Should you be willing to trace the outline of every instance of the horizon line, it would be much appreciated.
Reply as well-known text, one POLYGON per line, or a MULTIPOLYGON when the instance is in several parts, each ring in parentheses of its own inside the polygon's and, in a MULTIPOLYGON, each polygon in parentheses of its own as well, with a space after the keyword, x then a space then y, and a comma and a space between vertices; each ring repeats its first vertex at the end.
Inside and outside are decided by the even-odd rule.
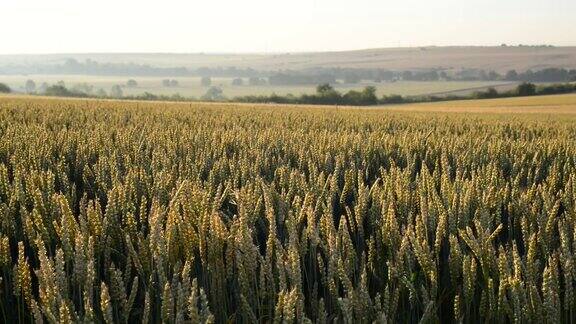
POLYGON ((380 47, 373 47, 352 49, 330 50, 320 51, 316 50, 272 51, 239 51, 235 52, 231 51, 164 51, 111 51, 63 52, 45 52, 33 53, 29 52, 9 53, 0 53, 0 56, 37 56, 60 55, 102 55, 106 54, 121 55, 133 55, 137 54, 154 55, 277 55, 300 54, 315 54, 330 53, 357 52, 375 50, 397 50, 408 49, 431 48, 517 48, 569 48, 576 47, 576 44, 570 45, 540 44, 513 44, 504 43, 497 45, 418 45, 402 46, 380 47))

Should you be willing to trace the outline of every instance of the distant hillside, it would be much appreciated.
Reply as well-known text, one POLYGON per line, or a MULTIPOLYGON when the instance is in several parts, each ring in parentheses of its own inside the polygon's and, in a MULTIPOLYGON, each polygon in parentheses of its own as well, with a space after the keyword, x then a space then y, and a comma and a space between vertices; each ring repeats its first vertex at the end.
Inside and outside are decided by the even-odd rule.
POLYGON ((452 70, 473 69, 492 70, 502 73, 512 69, 523 71, 530 69, 537 70, 548 68, 576 68, 576 47, 541 47, 519 46, 500 46, 496 47, 434 47, 373 49, 337 52, 301 53, 266 54, 142 54, 135 53, 115 54, 61 54, 39 55, 0 55, 0 66, 14 65, 60 64, 70 57, 82 62, 88 59, 99 62, 145 64, 156 67, 214 68, 219 67, 225 68, 234 67, 268 71, 275 70, 299 70, 319 68, 353 68, 403 70, 426 70, 433 69, 452 70))

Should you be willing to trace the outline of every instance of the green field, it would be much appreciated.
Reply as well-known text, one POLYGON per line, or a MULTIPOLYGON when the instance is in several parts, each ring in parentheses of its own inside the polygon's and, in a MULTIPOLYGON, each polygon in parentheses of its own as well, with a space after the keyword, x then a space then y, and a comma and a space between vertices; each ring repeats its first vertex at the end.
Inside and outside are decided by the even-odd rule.
POLYGON ((9 323, 452 323, 573 323, 576 318, 576 271, 576 95, 548 96, 377 107, 343 107, 200 103, 182 103, 50 98, 4 95, 0 97, 0 301, 2 322, 9 323))
MULTIPOLYGON (((379 96, 392 94, 407 95, 423 95, 457 91, 461 93, 468 93, 475 90, 492 86, 501 86, 509 83, 496 81, 488 82, 477 81, 433 82, 399 81, 397 82, 385 82, 381 83, 365 82, 357 84, 338 84, 334 87, 343 92, 354 89, 361 89, 366 86, 375 86, 379 96)), ((44 82, 53 84, 59 81, 64 81, 67 87, 72 88, 79 83, 89 83, 96 90, 101 88, 108 92, 114 84, 125 84, 130 77, 75 75, 32 75, 24 76, 20 75, 12 76, 1 75, 0 83, 5 83, 17 91, 24 91, 24 85, 28 79, 34 80, 38 87, 44 82)), ((200 77, 178 77, 170 78, 178 81, 180 86, 167 88, 162 86, 163 77, 133 77, 138 83, 138 88, 124 88, 124 95, 137 95, 146 92, 168 95, 178 93, 183 96, 200 98, 209 88, 201 86, 200 77)), ((232 78, 212 78, 212 85, 222 87, 224 95, 230 98, 237 96, 254 95, 269 95, 275 93, 279 95, 291 94, 295 95, 315 93, 315 85, 303 86, 272 86, 268 85, 258 86, 249 86, 246 78, 243 86, 232 86, 232 78)))

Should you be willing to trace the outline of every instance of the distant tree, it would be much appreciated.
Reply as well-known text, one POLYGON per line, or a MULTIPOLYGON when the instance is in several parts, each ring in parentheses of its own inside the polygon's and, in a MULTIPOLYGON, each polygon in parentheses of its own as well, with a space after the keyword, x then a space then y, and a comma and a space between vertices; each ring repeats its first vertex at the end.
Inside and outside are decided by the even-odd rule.
POLYGON ((169 82, 170 87, 177 87, 179 86, 179 82, 177 80, 173 79, 169 82))
POLYGON ((33 93, 36 89, 36 85, 34 81, 30 79, 26 81, 25 85, 25 89, 27 93, 33 93))
POLYGON ((121 86, 119 85, 113 85, 110 91, 110 96, 116 98, 121 98, 123 95, 123 91, 121 86))
POLYGON ((357 106, 366 105, 374 105, 378 103, 378 99, 376 96, 376 88, 372 86, 367 86, 362 91, 352 90, 348 91, 343 97, 344 103, 350 105, 359 105, 357 106))
POLYGON ((133 79, 131 79, 127 81, 126 86, 130 88, 136 88, 138 85, 137 81, 133 79))
POLYGON ((76 59, 72 58, 67 58, 65 61, 63 66, 61 67, 65 70, 69 72, 73 72, 78 71, 79 67, 80 69, 82 65, 76 59))
POLYGON ((362 92, 362 103, 365 105, 373 105, 377 104, 378 100, 377 96, 376 95, 376 88, 373 86, 366 86, 362 92))
POLYGON ((62 80, 59 81, 55 84, 62 87, 65 87, 66 86, 64 81, 62 80))
POLYGON ((541 95, 554 94, 569 93, 576 92, 576 84, 567 83, 565 84, 557 84, 547 85, 541 86, 536 88, 536 94, 541 95))
POLYGON ((96 95, 98 97, 102 97, 100 98, 107 97, 107 94, 105 90, 101 88, 97 90, 96 95))
POLYGON ((71 89, 75 92, 79 92, 87 94, 91 94, 93 90, 94 87, 91 85, 87 83, 79 83, 81 84, 77 84, 71 89))
POLYGON ((177 101, 182 101, 186 99, 179 94, 180 93, 176 93, 170 96, 170 100, 177 101))
POLYGON ((250 77, 248 82, 250 86, 258 86, 266 84, 266 81, 264 79, 257 77, 250 77))
POLYGON ((327 94, 333 91, 334 91, 334 89, 330 84, 326 83, 325 84, 321 84, 317 86, 316 91, 319 95, 322 95, 327 94))
POLYGON ((521 84, 516 88, 516 93, 520 96, 530 96, 536 94, 536 86, 532 83, 525 82, 521 84))
POLYGON ((440 77, 438 72, 434 70, 435 71, 431 71, 425 74, 424 79, 426 81, 437 81, 441 78, 440 77))
POLYGON ((169 79, 163 79, 162 82, 162 86, 165 87, 170 87, 170 83, 171 83, 169 79))
POLYGON ((236 78, 232 80, 232 85, 237 86, 242 86, 244 82, 242 78, 236 78))
POLYGON ((511 70, 506 73, 505 79, 509 81, 514 81, 518 80, 518 74, 515 70, 511 70))
POLYGON ((349 90, 343 97, 344 103, 348 105, 361 105, 363 100, 363 94, 360 92, 356 90, 349 90))
POLYGON ((501 78, 501 76, 496 72, 492 70, 488 72, 488 80, 493 81, 495 81, 501 78))
POLYGON ((57 84, 58 85, 53 85, 48 87, 45 92, 46 95, 50 96, 67 97, 72 96, 75 94, 69 90, 65 87, 57 84))
POLYGON ((439 79, 443 81, 449 81, 453 80, 453 76, 448 74, 446 71, 441 71, 439 74, 439 79))
POLYGON ((486 91, 486 96, 489 98, 494 98, 498 97, 499 93, 498 92, 495 88, 491 87, 486 91))
POLYGON ((403 71, 401 75, 402 80, 413 80, 413 72, 411 71, 403 71))
POLYGON ((211 78, 209 77, 202 77, 201 81, 201 85, 205 87, 207 87, 211 86, 212 82, 211 78))
POLYGON ((576 81, 576 69, 571 69, 568 73, 569 77, 569 81, 572 81, 570 82, 576 81))
POLYGON ((381 102, 385 104, 395 104, 402 103, 406 100, 400 95, 392 94, 393 95, 383 96, 383 97, 381 102))
POLYGON ((43 82, 38 89, 39 92, 41 93, 45 93, 47 88, 49 87, 49 84, 45 82, 43 82))
POLYGON ((207 91, 201 98, 202 100, 213 101, 226 99, 225 98, 223 94, 223 90, 219 87, 211 86, 207 91))
POLYGON ((324 83, 317 86, 316 91, 316 95, 302 97, 313 103, 324 104, 340 104, 342 101, 342 95, 337 91, 328 83, 324 83))
POLYGON ((11 89, 5 84, 4 83, 0 83, 0 93, 10 93, 11 91, 11 89))
POLYGON ((535 72, 530 69, 523 73, 518 75, 518 80, 527 81, 537 81, 537 79, 535 76, 535 72))
POLYGON ((499 95, 498 91, 495 88, 491 87, 484 91, 473 92, 473 97, 478 99, 497 98, 499 95))
POLYGON ((444 81, 447 81, 449 79, 448 75, 445 71, 441 71, 439 74, 439 78, 444 81))

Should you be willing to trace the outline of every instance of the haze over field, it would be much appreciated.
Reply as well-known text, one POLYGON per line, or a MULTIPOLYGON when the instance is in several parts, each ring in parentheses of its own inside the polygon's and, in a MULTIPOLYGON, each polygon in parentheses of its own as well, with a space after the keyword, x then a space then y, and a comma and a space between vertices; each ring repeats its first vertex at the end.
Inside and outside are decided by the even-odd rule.
POLYGON ((82 62, 89 59, 98 62, 105 62, 119 64, 135 63, 159 67, 184 67, 192 69, 206 67, 210 68, 227 67, 249 68, 259 70, 297 70, 319 68, 351 68, 405 70, 443 69, 447 70, 474 69, 494 70, 500 72, 505 72, 512 69, 523 71, 530 69, 559 68, 576 68, 576 47, 520 46, 455 46, 445 47, 427 46, 429 47, 388 48, 327 52, 260 54, 220 54, 200 53, 180 54, 158 53, 114 53, 27 55, 0 55, 0 70, 2 65, 60 64, 71 58, 82 62))
POLYGON ((0 28, 4 31, 0 54, 115 52, 176 52, 180 53, 215 52, 236 53, 352 50, 368 48, 425 46, 432 45, 498 45, 502 43, 551 44, 558 46, 576 45, 574 41, 576 2, 571 0, 483 0, 460 1, 454 0, 424 1, 420 0, 389 1, 373 0, 344 1, 340 0, 298 0, 282 2, 262 0, 236 1, 232 0, 198 1, 167 0, 163 1, 103 0, 88 6, 85 2, 70 0, 29 0, 25 1, 4 1, 0 14, 0 28))

